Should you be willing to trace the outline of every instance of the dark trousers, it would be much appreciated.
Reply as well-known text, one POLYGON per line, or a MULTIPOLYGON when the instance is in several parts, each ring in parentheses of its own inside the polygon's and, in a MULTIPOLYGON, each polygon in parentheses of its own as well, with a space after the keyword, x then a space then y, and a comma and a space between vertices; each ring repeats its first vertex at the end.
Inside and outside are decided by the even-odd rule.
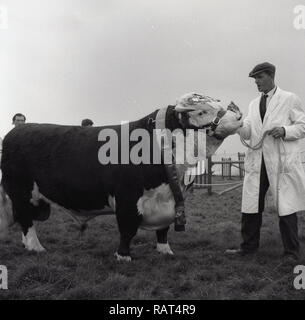
MULTIPOLYGON (((262 212, 264 211, 265 203, 265 196, 267 191, 269 187, 269 182, 267 174, 264 159, 262 156, 262 162, 260 176, 259 201, 259 212, 255 214, 242 213, 242 225, 241 230, 242 238, 241 249, 247 252, 256 252, 259 246, 260 236, 260 231, 262 223, 262 212)), ((285 254, 291 254, 298 257, 299 253, 298 227, 297 220, 297 213, 292 214, 287 216, 279 217, 279 225, 285 254)))

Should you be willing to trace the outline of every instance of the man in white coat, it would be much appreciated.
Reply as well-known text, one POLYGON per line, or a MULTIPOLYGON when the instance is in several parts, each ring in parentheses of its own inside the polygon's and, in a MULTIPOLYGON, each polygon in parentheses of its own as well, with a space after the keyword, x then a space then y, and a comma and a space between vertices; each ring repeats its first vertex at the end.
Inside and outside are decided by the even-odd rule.
POLYGON ((300 139, 305 138, 305 109, 300 100, 294 93, 285 91, 276 86, 274 81, 275 73, 275 66, 269 63, 264 63, 257 65, 248 76, 254 78, 260 95, 250 103, 247 117, 243 120, 243 125, 238 132, 243 140, 250 140, 248 144, 251 147, 258 146, 258 148, 248 149, 245 159, 245 174, 242 197, 242 223, 241 228, 242 242, 239 250, 227 250, 227 253, 243 255, 254 253, 259 249, 260 232, 266 192, 270 188, 279 216, 279 224, 284 250, 284 256, 292 257, 298 260, 299 254, 299 245, 297 219, 297 212, 305 210, 305 173, 301 160, 301 154, 300 139), (264 141, 260 147, 259 141, 264 141))

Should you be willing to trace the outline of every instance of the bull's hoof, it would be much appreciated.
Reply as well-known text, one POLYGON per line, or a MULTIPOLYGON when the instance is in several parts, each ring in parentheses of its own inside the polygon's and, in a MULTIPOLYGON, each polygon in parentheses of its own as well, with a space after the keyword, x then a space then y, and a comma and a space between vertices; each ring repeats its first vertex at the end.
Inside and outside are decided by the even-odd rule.
POLYGON ((46 249, 40 245, 36 246, 27 245, 25 246, 27 250, 31 252, 35 252, 39 253, 46 252, 46 249))
POLYGON ((22 243, 26 250, 35 252, 39 253, 47 251, 46 250, 40 243, 36 233, 35 227, 33 225, 28 231, 25 237, 22 231, 22 243))
POLYGON ((174 254, 170 247, 168 243, 157 243, 157 252, 161 253, 162 254, 174 255, 174 254))
POLYGON ((117 261, 131 262, 131 260, 132 260, 130 256, 123 256, 117 253, 117 252, 113 255, 116 257, 117 261))
POLYGON ((46 249, 42 247, 40 248, 33 248, 25 247, 27 251, 32 252, 41 253, 46 252, 46 249))

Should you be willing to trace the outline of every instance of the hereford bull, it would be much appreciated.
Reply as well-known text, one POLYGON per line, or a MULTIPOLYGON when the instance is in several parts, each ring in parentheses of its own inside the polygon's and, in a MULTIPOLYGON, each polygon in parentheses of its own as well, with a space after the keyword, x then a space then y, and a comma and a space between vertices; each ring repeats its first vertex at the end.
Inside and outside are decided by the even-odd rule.
MULTIPOLYGON (((116 255, 117 259, 130 261, 130 243, 139 228, 155 230, 157 235, 157 251, 173 255, 167 240, 167 232, 175 217, 175 202, 169 185, 164 163, 127 163, 122 161, 123 156, 122 145, 123 126, 93 127, 67 126, 48 124, 26 124, 10 131, 3 140, 2 168, 2 206, 0 214, 0 230, 9 225, 8 204, 12 203, 13 221, 21 225, 23 242, 27 250, 44 251, 36 235, 33 220, 46 220, 50 213, 50 206, 46 198, 78 215, 104 214, 101 210, 108 206, 112 208, 116 214, 120 236, 120 241, 116 255), (101 149, 109 140, 101 140, 101 134, 105 130, 117 133, 119 163, 102 164, 99 157, 101 149), (42 197, 33 202, 32 191, 36 183, 42 197)), ((179 99, 176 105, 168 107, 165 114, 164 127, 170 130, 180 129, 185 137, 189 128, 196 131, 204 128, 206 132, 206 147, 207 155, 213 154, 227 136, 235 133, 240 126, 241 115, 237 107, 224 110, 219 101, 206 96, 195 94, 188 94, 179 99)), ((159 110, 139 120, 129 123, 127 136, 138 129, 145 129, 151 139, 153 137, 159 110)), ((181 186, 185 188, 184 177, 189 163, 177 165, 181 186)), ((133 141, 128 147, 128 151, 132 149, 137 142, 133 141)), ((153 152, 153 142, 148 151, 153 152)), ((153 160, 153 154, 148 159, 153 160)))

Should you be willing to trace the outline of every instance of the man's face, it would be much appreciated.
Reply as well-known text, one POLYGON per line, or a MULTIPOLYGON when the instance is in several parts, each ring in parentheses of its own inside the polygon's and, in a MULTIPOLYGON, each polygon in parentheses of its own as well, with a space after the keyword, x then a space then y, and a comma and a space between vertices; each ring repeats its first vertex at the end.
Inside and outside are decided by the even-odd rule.
POLYGON ((22 116, 16 116, 14 121, 13 124, 15 127, 19 126, 25 123, 25 118, 22 116))
POLYGON ((270 91, 274 86, 274 81, 272 77, 266 73, 264 72, 262 72, 255 76, 255 82, 257 86, 259 92, 263 92, 266 93, 270 91))

